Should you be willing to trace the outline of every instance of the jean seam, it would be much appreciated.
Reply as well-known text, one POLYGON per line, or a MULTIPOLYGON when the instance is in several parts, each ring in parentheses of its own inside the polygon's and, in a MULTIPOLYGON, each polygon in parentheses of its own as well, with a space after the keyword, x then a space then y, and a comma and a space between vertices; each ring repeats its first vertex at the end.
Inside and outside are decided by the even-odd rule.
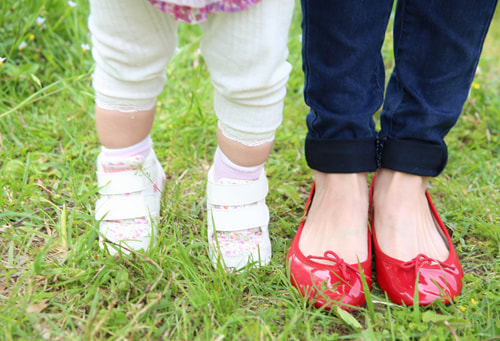
POLYGON ((397 50, 395 47, 394 51, 394 62, 396 67, 397 63, 397 62, 399 58, 399 51, 404 34, 403 34, 405 26, 406 14, 405 16, 406 4, 405 0, 399 0, 401 4, 402 8, 401 9, 401 13, 402 18, 401 19, 401 27, 399 31, 399 38, 396 44, 396 41, 393 42, 394 48, 397 43, 397 50))
MULTIPOLYGON (((476 69, 480 59, 481 53, 482 50, 484 45, 485 39, 485 37, 487 34, 492 21, 493 17, 495 13, 495 9, 497 4, 495 3, 490 11, 490 15, 487 22, 490 24, 488 24, 483 25, 483 30, 482 28, 481 38, 482 42, 480 47, 479 48, 476 52, 476 62, 474 66, 474 69, 476 69)), ((469 79, 469 84, 471 84, 475 76, 474 72, 471 77, 471 79, 469 79)))
MULTIPOLYGON (((305 1, 302 1, 302 8, 303 14, 302 19, 303 23, 302 42, 302 48, 303 62, 305 66, 305 68, 309 70, 310 68, 309 61, 309 57, 305 57, 306 53, 305 51, 308 51, 308 47, 309 41, 305 36, 308 32, 307 26, 308 28, 309 26, 307 12, 307 8, 306 10, 307 5, 305 1)), ((305 90, 307 88, 309 83, 310 83, 310 72, 305 72, 305 69, 304 72, 305 76, 304 85, 305 90)), ((308 96, 306 91, 304 91, 304 99, 307 104, 308 101, 308 96)))
POLYGON ((385 67, 383 61, 383 58, 379 52, 379 54, 376 63, 375 74, 377 87, 383 99, 385 88, 385 67), (383 68, 384 73, 384 77, 383 82, 380 82, 379 71, 380 73, 380 68, 383 68), (379 63, 379 59, 380 61, 381 59, 382 63, 379 63))
POLYGON ((376 159, 377 169, 383 168, 382 167, 382 159, 384 144, 388 139, 386 135, 381 132, 376 134, 376 159))
MULTIPOLYGON (((304 51, 309 51, 309 39, 304 35, 309 33, 309 22, 308 20, 309 16, 307 15, 308 11, 307 6, 308 6, 306 1, 301 1, 303 14, 302 19, 303 23, 302 34, 302 49, 303 63, 306 69, 310 71, 310 65, 309 56, 306 57, 306 52, 304 51)), ((310 83, 310 72, 304 72, 304 101, 309 104, 311 101, 306 91, 305 91, 310 83)), ((318 119, 318 114, 312 109, 312 105, 310 111, 314 111, 314 119, 309 126, 309 130, 315 133, 316 136, 319 136, 318 131, 315 127, 315 123, 318 119)))
MULTIPOLYGON (((398 73, 400 62, 399 63, 400 57, 400 53, 399 52, 402 44, 403 38, 405 35, 404 33, 406 25, 405 26, 406 20, 406 0, 399 0, 398 7, 401 3, 401 8, 400 12, 401 18, 401 26, 399 32, 399 36, 398 40, 393 42, 394 50, 393 55, 394 53, 394 69, 392 72, 398 75, 398 73)), ((386 120, 389 122, 388 127, 383 127, 386 132, 388 136, 392 135, 393 125, 393 117, 397 110, 401 105, 404 99, 404 95, 402 94, 401 98, 397 106, 393 108, 392 112, 390 116, 390 120, 386 120)), ((400 82, 398 76, 398 83, 400 82)), ((397 16, 400 13, 396 13, 397 16)))

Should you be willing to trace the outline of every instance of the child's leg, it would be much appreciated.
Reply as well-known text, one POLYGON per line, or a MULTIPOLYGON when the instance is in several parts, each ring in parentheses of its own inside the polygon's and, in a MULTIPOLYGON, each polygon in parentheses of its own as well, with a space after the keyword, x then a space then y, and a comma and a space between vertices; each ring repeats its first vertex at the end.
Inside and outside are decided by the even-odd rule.
MULTIPOLYGON (((155 222, 159 214, 160 199, 163 186, 164 174, 152 148, 152 142, 149 136, 154 119, 156 97, 162 90, 165 80, 165 66, 175 51, 176 41, 176 23, 167 15, 157 10, 146 1, 126 0, 111 0, 103 1, 91 0, 90 7, 89 28, 92 34, 93 54, 96 64, 93 84, 96 94, 96 124, 99 138, 103 146, 97 162, 97 177, 101 196, 96 205, 96 217, 100 222, 100 230, 102 237, 132 249, 146 249, 155 242, 156 231, 155 222)), ((115 248, 108 248, 113 254, 115 248)))
POLYGON ((238 141, 231 139, 224 134, 219 126, 217 129, 217 141, 218 145, 227 157, 235 163, 245 167, 251 167, 265 163, 271 152, 273 144, 273 140, 256 145, 250 146, 238 141))
POLYGON ((112 149, 124 148, 138 143, 146 138, 150 134, 155 116, 155 104, 151 109, 144 108, 141 110, 127 113, 117 110, 107 110, 96 104, 95 109, 95 115, 97 132, 101 143, 104 147, 112 149))
POLYGON ((271 151, 275 132, 281 123, 284 98, 286 93, 286 85, 291 67, 286 60, 288 56, 287 42, 294 1, 290 0, 265 0, 241 13, 219 13, 200 25, 203 31, 202 52, 210 72, 215 91, 214 96, 214 107, 219 120, 217 135, 218 147, 213 166, 209 173, 207 192, 208 210, 208 234, 212 257, 220 255, 226 266, 232 268, 241 268, 251 261, 258 261, 265 265, 271 258, 271 248, 268 232, 269 213, 265 201, 268 187, 263 167, 271 151))

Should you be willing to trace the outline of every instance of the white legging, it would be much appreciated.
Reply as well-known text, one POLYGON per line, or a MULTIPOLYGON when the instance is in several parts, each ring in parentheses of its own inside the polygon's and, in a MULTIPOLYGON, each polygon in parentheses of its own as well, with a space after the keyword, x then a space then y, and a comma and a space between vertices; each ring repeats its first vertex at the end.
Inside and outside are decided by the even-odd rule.
MULTIPOLYGON (((286 86, 291 67, 287 61, 288 53, 287 45, 289 28, 295 0, 263 0, 245 11, 230 13, 219 13, 209 16, 208 20, 200 24, 203 33, 201 50, 208 67, 214 89, 214 109, 219 121, 219 126, 227 137, 250 145, 272 140, 275 131, 281 123, 286 86)), ((93 54, 96 64, 93 80, 97 105, 105 109, 127 111, 146 110, 152 108, 166 81, 165 69, 168 62, 174 54, 177 46, 177 23, 173 17, 155 8, 146 0, 90 0, 89 28, 92 36, 93 54)))

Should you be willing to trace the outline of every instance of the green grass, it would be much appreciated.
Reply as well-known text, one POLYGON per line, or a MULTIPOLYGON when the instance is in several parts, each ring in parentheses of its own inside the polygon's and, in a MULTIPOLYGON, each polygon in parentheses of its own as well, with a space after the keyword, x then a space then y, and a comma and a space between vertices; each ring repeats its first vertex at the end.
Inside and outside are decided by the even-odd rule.
MULTIPOLYGON (((294 66, 288 86, 284 122, 277 134, 274 153, 266 165, 270 180, 271 234, 274 256, 269 266, 233 275, 212 267, 207 256, 204 209, 205 176, 215 149, 215 116, 212 109, 212 91, 206 66, 196 52, 201 34, 198 27, 181 25, 179 51, 167 68, 169 81, 159 100, 159 111, 153 133, 156 152, 169 178, 163 201, 162 229, 158 246, 146 255, 112 257, 98 248, 93 210, 96 194, 94 162, 99 146, 94 129, 91 78, 93 63, 90 52, 81 48, 89 42, 86 28, 87 4, 83 1, 73 8, 58 0, 21 1, 7 0, 0 3, 0 57, 7 57, 0 70, 0 339, 132 339, 227 340, 231 339, 300 340, 336 339, 399 340, 492 339, 500 337, 499 219, 500 151, 500 19, 498 11, 485 47, 478 74, 460 120, 447 138, 450 156, 448 167, 441 176, 433 180, 430 190, 443 219, 453 233, 453 239, 466 271, 464 292, 453 305, 417 309, 393 305, 375 284, 371 294, 372 305, 353 315, 318 310, 308 306, 288 282, 283 259, 295 232, 313 178, 303 159, 303 142, 306 132, 304 119, 307 109, 302 100, 303 80, 300 57, 300 13, 297 6, 290 36, 290 61, 294 66), (35 21, 39 16, 47 19, 40 27, 35 21), (28 44, 24 49, 17 48, 23 40, 28 44)), ((388 43, 384 48, 388 68, 392 65, 391 47, 388 43)))

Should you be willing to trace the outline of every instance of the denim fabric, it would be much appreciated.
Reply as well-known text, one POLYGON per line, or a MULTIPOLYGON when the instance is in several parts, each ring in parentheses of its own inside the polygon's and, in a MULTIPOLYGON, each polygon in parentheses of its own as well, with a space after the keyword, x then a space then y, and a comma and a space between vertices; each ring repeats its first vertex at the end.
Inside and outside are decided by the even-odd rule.
POLYGON ((399 0, 396 7, 394 26, 394 44, 395 66, 388 84, 384 100, 385 73, 381 50, 393 4, 393 0, 302 0, 303 20, 303 68, 305 75, 304 98, 311 109, 306 119, 308 130, 305 146, 306 159, 311 168, 328 173, 344 173, 374 171, 380 167, 425 176, 436 176, 444 169, 447 159, 447 148, 443 139, 457 121, 468 94, 475 72, 484 40, 498 0, 471 1, 467 0, 441 1, 399 0), (382 106, 380 132, 376 132, 372 116, 382 106))

